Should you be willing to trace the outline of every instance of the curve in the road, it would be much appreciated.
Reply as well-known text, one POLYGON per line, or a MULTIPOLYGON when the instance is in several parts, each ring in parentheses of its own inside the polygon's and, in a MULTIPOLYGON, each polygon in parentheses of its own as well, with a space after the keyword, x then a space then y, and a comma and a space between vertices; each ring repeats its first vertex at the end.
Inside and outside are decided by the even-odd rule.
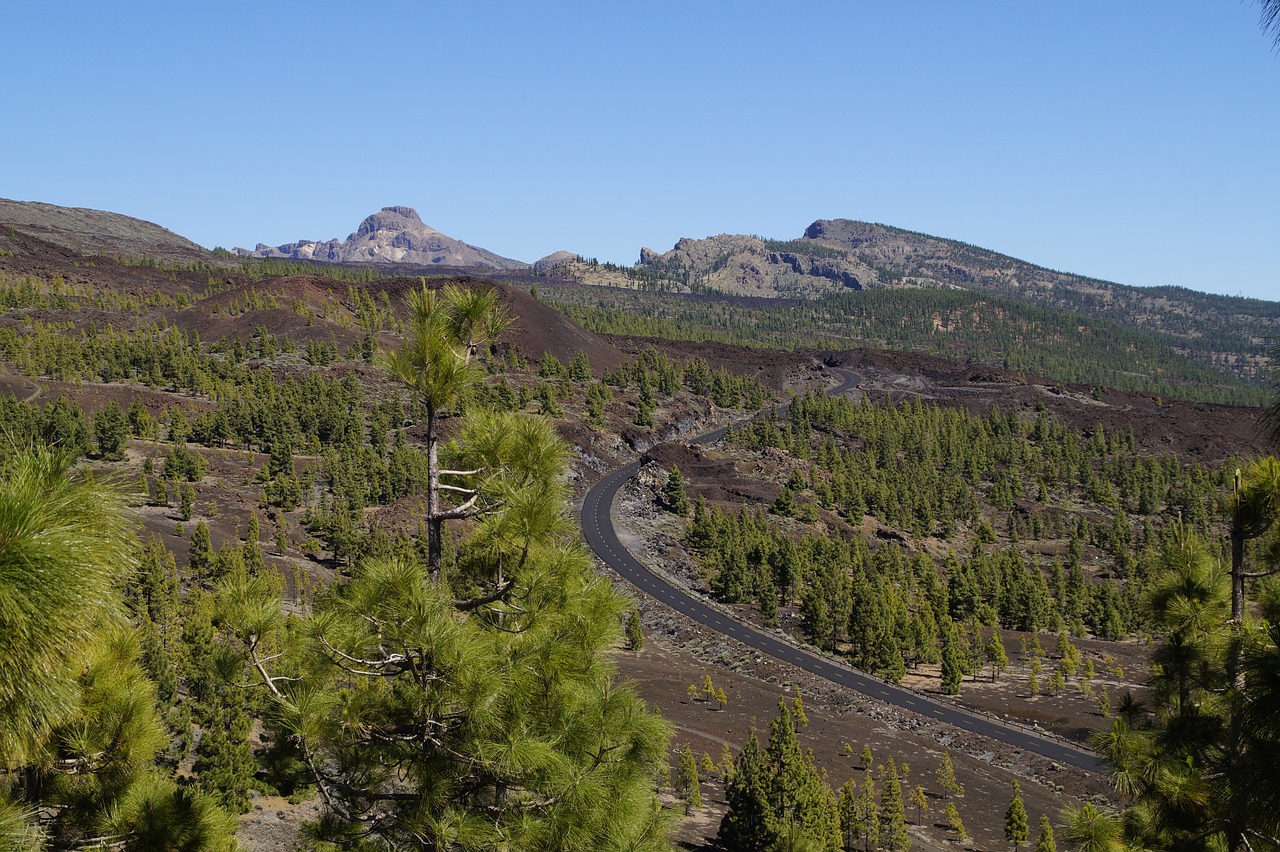
MULTIPOLYGON (((894 685, 811 652, 743 623, 666 581, 646 568, 620 542, 610 514, 616 494, 640 468, 639 460, 608 474, 586 493, 582 510, 582 528, 586 542, 607 565, 638 589, 697 623, 831 682, 901 708, 1007 744, 1057 762, 1092 772, 1105 771, 1097 756, 1065 742, 1038 735, 1026 728, 1009 725, 894 685)), ((858 375, 839 369, 844 381, 831 394, 844 393, 862 381, 858 375)), ((722 428, 693 439, 691 443, 708 443, 719 439, 726 431, 722 428)))

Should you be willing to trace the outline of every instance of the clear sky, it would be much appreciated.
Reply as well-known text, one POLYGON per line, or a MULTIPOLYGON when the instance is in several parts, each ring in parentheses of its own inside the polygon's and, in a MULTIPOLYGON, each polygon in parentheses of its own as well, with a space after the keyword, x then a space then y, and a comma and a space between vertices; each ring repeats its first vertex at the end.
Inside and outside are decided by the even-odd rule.
POLYGON ((365 215, 391 203, 414 206, 428 224, 456 238, 526 262, 560 249, 630 264, 644 245, 666 251, 678 238, 737 232, 792 239, 816 218, 864 219, 966 241, 1054 268, 1137 285, 1172 284, 1280 300, 1280 60, 1251 0, 935 0, 858 2, 426 2, 47 2, 9 4, 0 37, 0 196, 116 211, 157 222, 208 247, 346 237, 365 215))

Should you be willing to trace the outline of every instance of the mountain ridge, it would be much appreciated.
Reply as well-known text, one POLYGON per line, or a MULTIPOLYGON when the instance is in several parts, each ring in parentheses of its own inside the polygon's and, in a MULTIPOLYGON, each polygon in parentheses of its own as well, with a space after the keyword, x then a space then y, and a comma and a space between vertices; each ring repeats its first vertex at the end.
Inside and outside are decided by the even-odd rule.
MULTIPOLYGON (((307 241, 235 250, 240 257, 273 258, 384 270, 391 274, 428 275, 447 272, 566 280, 592 285, 700 295, 705 298, 743 298, 821 300, 866 290, 951 289, 1013 299, 1036 307, 1101 319, 1159 335, 1174 351, 1257 384, 1273 362, 1271 348, 1280 337, 1280 302, 1216 295, 1179 287, 1141 288, 1059 271, 956 240, 853 219, 817 219, 795 239, 776 240, 754 235, 722 234, 701 239, 683 237, 666 253, 642 247, 638 263, 629 267, 597 262, 561 250, 528 265, 454 239, 425 224, 412 206, 388 206, 365 218, 345 240, 307 241)), ((39 203, 0 201, 0 226, 5 224, 74 251, 187 263, 233 264, 234 254, 208 251, 158 225, 122 215, 39 203)))
POLYGON ((849 292, 876 289, 954 289, 1013 299, 1037 307, 1103 319, 1165 336, 1175 350, 1257 382, 1271 362, 1269 349, 1280 337, 1280 302, 1218 295, 1177 287, 1142 288, 1054 270, 971 244, 881 224, 847 219, 818 219, 808 226, 799 238, 783 241, 756 236, 722 234, 701 239, 682 238, 666 253, 641 248, 639 262, 630 268, 579 260, 554 266, 544 272, 591 284, 717 296, 818 300, 849 292))

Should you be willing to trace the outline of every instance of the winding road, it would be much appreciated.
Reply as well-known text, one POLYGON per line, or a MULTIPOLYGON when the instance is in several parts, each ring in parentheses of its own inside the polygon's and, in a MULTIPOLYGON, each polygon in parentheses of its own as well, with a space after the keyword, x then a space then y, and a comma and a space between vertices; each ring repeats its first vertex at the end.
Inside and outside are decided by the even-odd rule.
MULTIPOLYGON (((894 685, 783 640, 729 616, 650 571, 621 544, 611 517, 612 505, 618 492, 640 468, 639 460, 606 475, 587 492, 581 513, 584 539, 602 561, 639 590, 703 626, 838 685, 895 706, 998 741, 1045 758, 1098 774, 1106 770, 1096 755, 1064 741, 1040 735, 1024 727, 1005 724, 997 720, 894 685)), ((833 395, 849 391, 860 384, 863 378, 847 370, 837 370, 844 381, 828 392, 833 395)), ((709 443, 721 439, 727 429, 722 428, 693 439, 689 443, 709 443)))

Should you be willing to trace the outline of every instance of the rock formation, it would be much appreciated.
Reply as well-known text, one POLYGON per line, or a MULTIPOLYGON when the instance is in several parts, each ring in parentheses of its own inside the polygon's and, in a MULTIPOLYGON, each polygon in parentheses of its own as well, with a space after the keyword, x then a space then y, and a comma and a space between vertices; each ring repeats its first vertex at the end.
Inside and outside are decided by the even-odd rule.
POLYGON ((354 233, 341 241, 335 238, 323 242, 304 240, 272 247, 259 243, 254 250, 234 249, 243 256, 284 258, 320 261, 330 263, 392 263, 410 265, 433 265, 457 267, 475 266, 501 270, 526 268, 528 265, 452 238, 423 223, 415 209, 405 206, 389 206, 365 218, 354 233))

